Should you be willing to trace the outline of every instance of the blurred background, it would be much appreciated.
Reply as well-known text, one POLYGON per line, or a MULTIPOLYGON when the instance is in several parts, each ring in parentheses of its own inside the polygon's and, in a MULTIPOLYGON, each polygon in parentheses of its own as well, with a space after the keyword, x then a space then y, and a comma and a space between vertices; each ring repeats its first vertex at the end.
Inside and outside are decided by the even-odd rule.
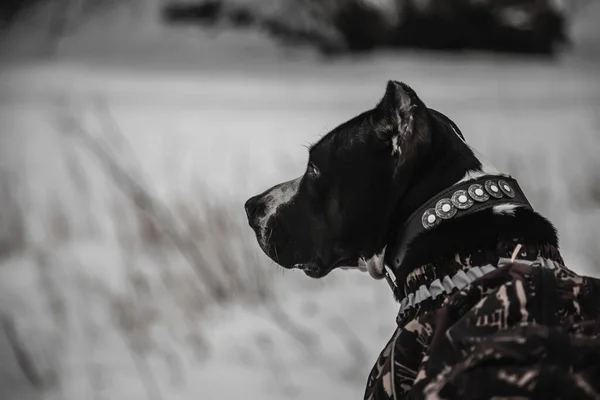
POLYGON ((461 128, 470 143, 501 169, 517 177, 534 207, 554 222, 560 233, 562 254, 571 270, 600 277, 600 2, 591 0, 327 0, 193 0, 2 0, 0 14, 0 399, 282 399, 361 398, 368 372, 394 330, 397 308, 387 285, 358 272, 336 271, 318 282, 293 271, 283 271, 262 255, 245 221, 243 201, 274 184, 301 175, 306 163, 305 145, 378 102, 388 79, 402 80, 414 88, 427 105, 448 114, 461 128))

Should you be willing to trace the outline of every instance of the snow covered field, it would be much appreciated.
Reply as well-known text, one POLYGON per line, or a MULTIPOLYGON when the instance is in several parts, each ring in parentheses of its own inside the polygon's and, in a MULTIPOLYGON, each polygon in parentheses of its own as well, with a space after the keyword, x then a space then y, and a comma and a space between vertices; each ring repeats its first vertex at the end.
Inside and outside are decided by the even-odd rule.
POLYGON ((254 36, 226 34, 197 43, 190 39, 202 34, 185 32, 185 42, 157 33, 122 44, 115 38, 96 43, 87 37, 68 39, 55 57, 40 61, 6 61, 0 72, 0 399, 281 399, 360 398, 368 371, 393 330, 396 308, 386 284, 356 272, 337 271, 321 281, 310 280, 300 273, 281 271, 261 254, 244 219, 244 199, 279 181, 299 175, 305 167, 305 145, 378 101, 389 78, 408 82, 427 104, 453 117, 469 141, 498 167, 517 176, 534 206, 558 226, 567 265, 578 271, 600 276, 600 156, 600 78, 598 58, 570 54, 557 61, 413 53, 385 54, 325 63, 299 53, 274 50, 254 36), (123 171, 142 184, 142 195, 121 179, 123 171))

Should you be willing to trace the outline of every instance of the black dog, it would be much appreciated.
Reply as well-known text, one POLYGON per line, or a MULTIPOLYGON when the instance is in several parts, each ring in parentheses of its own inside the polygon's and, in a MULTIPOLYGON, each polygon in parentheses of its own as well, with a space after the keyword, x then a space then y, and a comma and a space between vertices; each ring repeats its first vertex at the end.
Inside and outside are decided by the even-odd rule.
POLYGON ((560 397, 560 393, 600 399, 600 362, 581 362, 589 352, 600 355, 600 285, 597 280, 579 277, 562 265, 555 228, 532 208, 515 180, 482 163, 465 141, 458 127, 444 115, 426 107, 411 88, 402 83, 389 81, 383 100, 374 108, 337 127, 309 149, 308 168, 301 177, 276 186, 246 201, 245 209, 263 252, 284 268, 300 268, 310 277, 321 278, 337 267, 365 268, 374 278, 387 278, 400 304, 398 328, 370 375, 365 398, 397 398, 405 395, 417 398, 486 398, 496 396, 560 397), (554 369, 542 369, 545 360, 568 350, 570 359, 554 369), (572 333, 588 334, 585 346, 572 339, 572 333), (494 367, 476 368, 487 358, 496 360, 494 367), (497 348, 499 343, 515 345, 510 350, 497 348), (588 321, 590 327, 580 328, 581 321, 588 321), (517 347, 527 343, 526 351, 517 347), (489 347, 476 346, 485 341, 489 347))

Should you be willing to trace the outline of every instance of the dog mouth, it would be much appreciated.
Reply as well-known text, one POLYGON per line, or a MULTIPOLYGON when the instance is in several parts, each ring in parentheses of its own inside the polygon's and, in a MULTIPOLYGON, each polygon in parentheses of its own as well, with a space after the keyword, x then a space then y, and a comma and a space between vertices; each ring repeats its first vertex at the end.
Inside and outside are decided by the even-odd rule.
POLYGON ((341 257, 332 263, 326 262, 317 256, 314 261, 299 262, 298 258, 303 259, 300 255, 294 252, 290 252, 289 246, 295 242, 282 232, 284 232, 280 224, 273 223, 266 229, 259 229, 259 227, 252 226, 260 246, 264 253, 273 261, 280 266, 286 269, 295 269, 303 271, 309 277, 317 279, 326 276, 333 270, 337 268, 348 269, 355 269, 364 270, 359 267, 358 261, 358 256, 353 258, 349 257, 341 257))
POLYGON ((288 242, 287 236, 279 234, 278 229, 280 228, 275 226, 271 228, 262 230, 258 228, 253 228, 257 240, 262 251, 270 258, 279 265, 289 268, 285 266, 285 261, 281 259, 285 257, 286 249, 288 242))
POLYGON ((357 268, 357 262, 349 258, 341 258, 329 266, 325 266, 317 261, 317 262, 298 263, 293 266, 294 269, 298 269, 302 271, 309 277, 317 279, 325 276, 338 267, 352 269, 357 268))

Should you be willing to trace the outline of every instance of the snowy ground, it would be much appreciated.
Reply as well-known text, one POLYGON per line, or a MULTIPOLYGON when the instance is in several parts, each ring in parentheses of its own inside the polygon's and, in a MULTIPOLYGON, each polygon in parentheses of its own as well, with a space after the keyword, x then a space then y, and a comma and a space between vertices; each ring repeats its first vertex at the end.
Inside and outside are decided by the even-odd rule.
MULTIPOLYGON (((556 61, 485 56, 448 56, 412 53, 388 54, 324 63, 304 53, 274 50, 255 36, 226 34, 195 43, 192 35, 154 33, 143 40, 90 42, 89 36, 67 40, 56 57, 42 61, 7 60, 0 72, 0 336, 0 399, 207 399, 360 398, 368 371, 393 330, 396 308, 386 285, 359 273, 338 271, 320 282, 276 268, 260 254, 244 221, 242 201, 274 183, 300 174, 305 164, 305 147, 337 124, 376 104, 389 78, 409 82, 427 104, 446 113, 458 123, 470 143, 520 180, 533 205, 557 224, 567 265, 578 271, 600 276, 598 241, 600 234, 600 69, 595 54, 574 52, 556 61), (179 247, 155 229, 155 223, 131 204, 130 194, 88 148, 87 134, 108 145, 116 161, 139 180, 157 203, 171 212, 166 220, 178 229, 188 229, 191 242, 179 247), (204 273, 212 269, 224 290, 216 301, 204 273)), ((598 49, 582 27, 580 41, 585 49, 598 49)))

